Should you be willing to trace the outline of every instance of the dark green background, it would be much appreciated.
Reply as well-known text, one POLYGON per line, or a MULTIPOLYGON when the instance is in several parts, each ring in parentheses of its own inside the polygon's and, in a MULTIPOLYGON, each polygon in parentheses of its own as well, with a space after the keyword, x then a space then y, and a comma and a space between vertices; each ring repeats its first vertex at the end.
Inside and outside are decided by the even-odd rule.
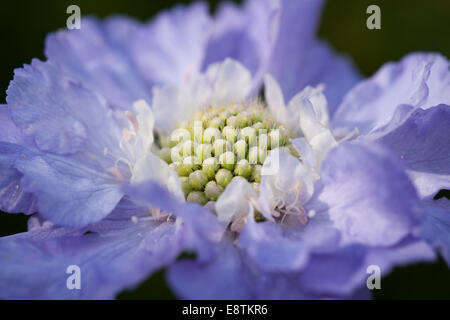
MULTIPOLYGON (((329 0, 325 8, 319 30, 319 36, 327 40, 339 51, 349 54, 363 74, 368 76, 372 74, 385 62, 399 59, 404 55, 413 51, 437 51, 450 58, 450 0, 369 0, 329 0), (366 25, 366 8, 372 4, 378 4, 381 9, 382 30, 367 30, 366 25)), ((53 1, 18 0, 14 1, 1 1, 0 6, 0 45, 0 90, 5 91, 13 75, 13 69, 28 63, 35 57, 43 59, 43 47, 46 34, 57 29, 65 27, 67 17, 66 8, 71 4, 77 4, 84 15, 91 14, 103 17, 116 13, 131 15, 142 21, 149 19, 163 9, 168 8, 178 3, 188 3, 192 1, 108 0, 61 0, 53 1)), ((382 280, 382 290, 375 290, 375 298, 388 299, 434 299, 450 299, 450 273, 444 261, 433 264, 421 264, 397 269, 390 275, 382 280)), ((119 298, 169 298, 174 297, 164 284, 164 275, 162 270, 135 290, 121 294, 119 298)), ((14 215, 0 214, 0 236, 7 235, 26 230, 26 217, 22 215, 14 215)), ((209 1, 212 12, 220 1, 209 1)), ((0 103, 4 103, 6 94, 2 94, 0 103)))

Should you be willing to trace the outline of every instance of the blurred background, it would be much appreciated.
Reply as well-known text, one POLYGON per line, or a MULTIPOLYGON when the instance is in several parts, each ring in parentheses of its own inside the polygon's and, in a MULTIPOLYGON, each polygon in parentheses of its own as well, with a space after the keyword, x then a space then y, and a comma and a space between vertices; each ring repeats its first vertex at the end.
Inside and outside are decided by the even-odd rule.
MULTIPOLYGON (((398 60, 404 55, 413 51, 429 51, 438 52, 450 58, 450 0, 425 1, 419 0, 329 0, 324 9, 318 32, 320 37, 330 42, 337 51, 349 54, 364 76, 370 76, 385 62, 398 60), (366 8, 373 3, 381 7, 381 30, 370 30, 366 28, 366 8)), ((5 92, 13 75, 13 70, 36 58, 44 59, 44 41, 46 34, 66 26, 66 8, 72 4, 79 5, 82 15, 95 15, 99 17, 105 17, 112 14, 126 14, 143 21, 150 19, 160 11, 181 3, 186 4, 194 1, 172 0, 157 1, 143 0, 39 0, 17 0, 15 1, 1 1, 0 6, 0 58, 0 89, 2 93, 0 103, 5 103, 5 92)), ((374 299, 450 299, 450 271, 442 259, 435 264, 420 264, 396 269, 388 276, 382 279, 382 290, 374 290, 374 299)), ((137 288, 118 295, 122 299, 169 299, 174 297, 165 284, 163 269, 137 288)), ((0 212, 0 237, 26 231, 27 216, 4 214, 0 212)), ((221 1, 211 0, 209 2, 212 14, 221 1)), ((437 195, 449 197, 449 192, 444 191, 437 195)))

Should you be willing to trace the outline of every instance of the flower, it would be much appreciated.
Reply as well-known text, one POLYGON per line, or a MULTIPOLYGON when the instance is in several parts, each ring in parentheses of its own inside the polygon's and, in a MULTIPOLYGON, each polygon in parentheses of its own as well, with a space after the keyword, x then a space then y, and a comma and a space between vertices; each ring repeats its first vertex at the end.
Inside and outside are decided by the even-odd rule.
POLYGON ((367 265, 377 264, 385 275, 396 265, 435 259, 434 245, 448 258, 447 201, 430 202, 437 190, 448 187, 448 105, 448 61, 439 55, 417 54, 408 56, 398 64, 387 64, 376 75, 352 87, 360 78, 347 58, 338 55, 313 36, 321 1, 257 1, 248 1, 242 8, 225 3, 212 19, 203 4, 176 8, 143 25, 122 16, 100 21, 85 18, 82 30, 51 34, 46 41, 46 63, 37 60, 17 71, 8 91, 7 106, 0 107, 0 119, 6 128, 0 140, 0 208, 9 212, 40 212, 29 219, 29 231, 0 239, 0 298, 112 298, 120 291, 138 284, 155 270, 168 265, 168 282, 181 298, 319 298, 368 297, 365 287, 367 265), (81 267, 81 290, 67 290, 65 269, 73 264, 81 267), (176 259, 184 251, 195 252, 195 260, 176 259), (265 102, 257 98, 260 83, 264 82, 265 102), (201 124, 198 136, 194 119, 201 124))
MULTIPOLYGON (((252 178, 234 177, 214 204, 207 206, 216 213, 217 220, 204 227, 223 230, 222 236, 216 240, 213 252, 209 259, 181 260, 169 266, 168 280, 179 296, 185 298, 217 299, 324 298, 367 298, 366 282, 368 268, 375 264, 385 275, 396 266, 421 261, 432 261, 436 256, 432 246, 442 249, 442 254, 448 258, 447 226, 448 200, 441 200, 436 204, 430 201, 440 189, 449 187, 449 181, 445 174, 448 169, 448 127, 450 112, 448 105, 433 106, 434 101, 447 102, 446 91, 438 87, 447 85, 449 77, 447 60, 438 55, 414 54, 403 59, 399 64, 407 66, 402 68, 392 64, 385 66, 373 77, 362 82, 349 91, 334 116, 330 117, 322 86, 306 88, 292 98, 286 106, 280 87, 272 76, 265 75, 265 96, 272 119, 288 131, 293 152, 282 146, 271 151, 263 163, 262 169, 278 164, 275 171, 269 171, 261 175, 260 183, 255 191, 252 178), (357 102, 361 111, 350 126, 342 126, 339 116, 357 102), (392 84, 374 92, 374 98, 368 97, 368 86, 374 87, 386 71, 391 75, 392 84), (382 111, 379 118, 374 119, 375 107, 388 109, 386 103, 400 104, 395 112, 382 111), (367 114, 373 122, 369 130, 365 131, 364 108, 368 105, 373 107, 367 114), (416 81, 426 88, 419 100, 410 100, 419 94, 414 90, 416 81), (422 65, 431 70, 418 79, 422 65), (395 79, 390 68, 402 71, 395 79), (366 93, 361 100, 354 101, 362 95, 355 93, 361 90, 366 93), (384 97, 395 97, 396 101, 384 101, 384 97), (436 84, 436 76, 442 81, 436 84)), ((183 204, 157 183, 150 181, 126 187, 128 195, 137 201, 176 214, 183 212, 183 204)), ((253 107, 250 103, 244 112, 250 113, 253 107)))

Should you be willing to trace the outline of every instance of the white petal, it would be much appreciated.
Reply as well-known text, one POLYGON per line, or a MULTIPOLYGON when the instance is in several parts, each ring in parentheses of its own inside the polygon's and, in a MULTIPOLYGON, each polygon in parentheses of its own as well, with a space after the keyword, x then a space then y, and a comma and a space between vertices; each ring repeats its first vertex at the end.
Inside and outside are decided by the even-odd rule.
POLYGON ((277 174, 269 175, 262 175, 261 188, 264 192, 260 194, 261 210, 267 209, 267 202, 270 211, 274 209, 277 204, 282 203, 283 206, 286 206, 306 203, 312 196, 314 189, 314 183, 316 179, 316 174, 307 166, 303 164, 300 160, 283 150, 276 152, 273 149, 269 154, 264 163, 264 167, 268 162, 278 162, 279 166, 277 174), (261 198, 262 196, 270 198, 268 201, 261 198), (271 159, 278 156, 278 160, 271 159))
POLYGON ((307 87, 292 98, 288 105, 288 114, 292 114, 299 113, 300 128, 308 141, 318 134, 329 128, 329 119, 326 99, 322 92, 322 87, 318 86, 317 88, 307 87))
POLYGON ((193 113, 195 106, 195 102, 192 96, 191 92, 182 90, 175 87, 156 88, 153 89, 153 96, 152 105, 158 129, 162 129, 168 134, 175 126, 178 121, 184 120, 193 113))
POLYGON ((181 188, 181 184, 179 179, 177 173, 171 169, 164 161, 149 151, 146 155, 137 160, 133 168, 133 171, 131 179, 131 183, 136 183, 143 182, 147 180, 154 180, 158 182, 165 187, 173 194, 182 201, 184 201, 184 196, 181 188))
POLYGON ((217 201, 215 207, 219 221, 225 224, 247 217, 249 215, 253 214, 253 208, 250 202, 250 199, 256 199, 257 197, 256 193, 252 186, 243 178, 239 177, 235 177, 227 186, 225 190, 217 201))
POLYGON ((318 164, 319 164, 316 156, 310 144, 307 142, 305 138, 297 138, 291 140, 292 144, 294 147, 298 152, 301 158, 302 163, 315 173, 317 176, 318 174, 318 168, 319 170, 318 164))
POLYGON ((276 80, 269 74, 264 75, 264 92, 267 103, 270 111, 275 116, 277 121, 286 124, 289 118, 287 112, 285 104, 283 95, 280 87, 276 80))
POLYGON ((147 103, 143 100, 139 100, 133 104, 133 108, 136 114, 138 125, 137 137, 142 140, 142 147, 146 150, 150 150, 154 140, 153 133, 155 121, 155 118, 151 109, 147 103))
POLYGON ((317 159, 318 164, 318 168, 320 171, 320 167, 323 161, 330 150, 337 145, 337 143, 330 130, 326 130, 321 133, 313 137, 309 142, 312 148, 317 159))
POLYGON ((251 79, 251 74, 243 65, 236 61, 231 59, 226 59, 220 66, 215 80, 212 100, 212 104, 217 105, 228 105, 234 103, 241 103, 246 99, 250 92, 252 84, 251 79))

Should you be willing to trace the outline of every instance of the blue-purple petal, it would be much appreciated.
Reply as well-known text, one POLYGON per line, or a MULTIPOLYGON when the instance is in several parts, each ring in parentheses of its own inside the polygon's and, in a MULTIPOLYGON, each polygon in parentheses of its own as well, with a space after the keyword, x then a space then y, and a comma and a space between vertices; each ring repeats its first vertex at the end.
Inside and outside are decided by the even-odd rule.
POLYGON ((318 198, 328 206, 328 214, 335 227, 341 231, 345 242, 350 243, 361 243, 369 245, 389 246, 395 244, 414 231, 423 212, 414 187, 398 159, 387 150, 378 145, 366 143, 342 143, 331 151, 322 165, 322 181, 324 188, 318 198))
POLYGON ((388 126, 386 132, 378 133, 376 140, 388 148, 399 157, 408 169, 418 191, 421 197, 432 197, 441 189, 450 189, 450 106, 446 105, 439 105, 426 110, 418 109, 410 114, 404 121, 394 127, 394 125, 388 126))
POLYGON ((429 203, 427 215, 423 224, 423 237, 438 250, 449 266, 450 266, 450 200, 445 198, 440 199, 429 203))
POLYGON ((131 46, 130 52, 137 67, 146 81, 150 86, 159 85, 170 85, 181 86, 200 71, 204 55, 211 23, 207 4, 199 2, 188 6, 178 6, 170 10, 160 13, 157 17, 141 27, 137 32, 134 40, 131 46))
MULTIPOLYGON (((35 197, 22 189, 20 185, 22 174, 13 167, 14 157, 12 157, 7 153, 0 153, 0 210, 11 213, 21 213, 30 214, 35 212, 35 197)), ((26 139, 18 127, 13 123, 6 105, 0 105, 0 122, 2 125, 2 133, 0 139, 1 142, 17 143, 22 144, 32 143, 26 139)))
POLYGON ((386 64, 370 78, 362 81, 347 93, 332 120, 333 127, 346 127, 350 129, 357 127, 360 133, 365 134, 388 123, 399 105, 405 104, 417 107, 427 108, 442 103, 450 104, 450 95, 447 89, 450 84, 449 62, 442 56, 438 54, 427 54, 415 53, 406 56, 399 62, 395 63, 391 62, 386 64))
POLYGON ((308 253, 306 245, 297 239, 290 238, 284 235, 281 228, 273 222, 265 222, 261 223, 249 222, 241 233, 239 237, 238 247, 248 255, 258 266, 262 270, 269 272, 291 272, 300 270, 308 261, 308 253))
POLYGON ((46 227, 24 233, 6 237, 0 238, 0 297, 10 299, 113 299, 118 292, 136 286, 154 271, 169 263, 179 255, 182 244, 182 238, 177 226, 172 224, 155 224, 151 222, 145 222, 133 223, 129 221, 127 226, 120 229, 83 234, 82 230, 52 227, 46 227), (69 290, 67 286, 67 279, 72 275, 65 272, 72 265, 79 266, 80 272, 81 288, 69 290))
POLYGON ((209 38, 203 63, 203 69, 206 69, 210 64, 223 61, 227 58, 232 58, 240 62, 252 73, 253 83, 253 89, 258 89, 261 83, 262 77, 267 70, 270 57, 273 50, 276 38, 276 29, 278 24, 280 7, 278 1, 256 0, 246 1, 242 7, 231 3, 223 3, 219 8, 214 18, 211 34, 209 38))
POLYGON ((280 85, 287 101, 308 85, 317 85, 323 82, 326 86, 325 94, 328 102, 331 115, 342 99, 345 93, 361 78, 349 58, 337 54, 326 44, 315 39, 318 22, 323 1, 300 0, 284 0, 282 5, 279 30, 269 70, 280 85))
POLYGON ((75 226, 83 226, 100 220, 110 213, 122 197, 117 182, 113 176, 93 169, 73 160, 56 155, 43 153, 10 143, 0 142, 1 158, 9 161, 8 166, 18 170, 23 176, 20 180, 20 188, 36 196, 36 208, 44 218, 60 225, 75 226))
POLYGON ((225 231, 224 226, 220 224, 216 217, 210 210, 195 203, 185 202, 181 202, 166 189, 154 181, 149 180, 145 182, 133 185, 127 184, 122 186, 122 191, 135 202, 149 207, 159 209, 181 219, 186 231, 186 247, 196 252, 199 260, 206 260, 210 258, 218 243, 221 239, 225 231))
POLYGON ((129 18, 121 17, 112 17, 103 22, 91 17, 82 18, 82 28, 78 30, 60 31, 49 35, 46 40, 45 55, 55 63, 69 76, 75 79, 91 90, 100 94, 105 97, 111 106, 130 109, 134 101, 141 99, 150 101, 150 92, 151 86, 145 82, 138 69, 130 52, 130 47, 140 27, 138 22, 129 18))

